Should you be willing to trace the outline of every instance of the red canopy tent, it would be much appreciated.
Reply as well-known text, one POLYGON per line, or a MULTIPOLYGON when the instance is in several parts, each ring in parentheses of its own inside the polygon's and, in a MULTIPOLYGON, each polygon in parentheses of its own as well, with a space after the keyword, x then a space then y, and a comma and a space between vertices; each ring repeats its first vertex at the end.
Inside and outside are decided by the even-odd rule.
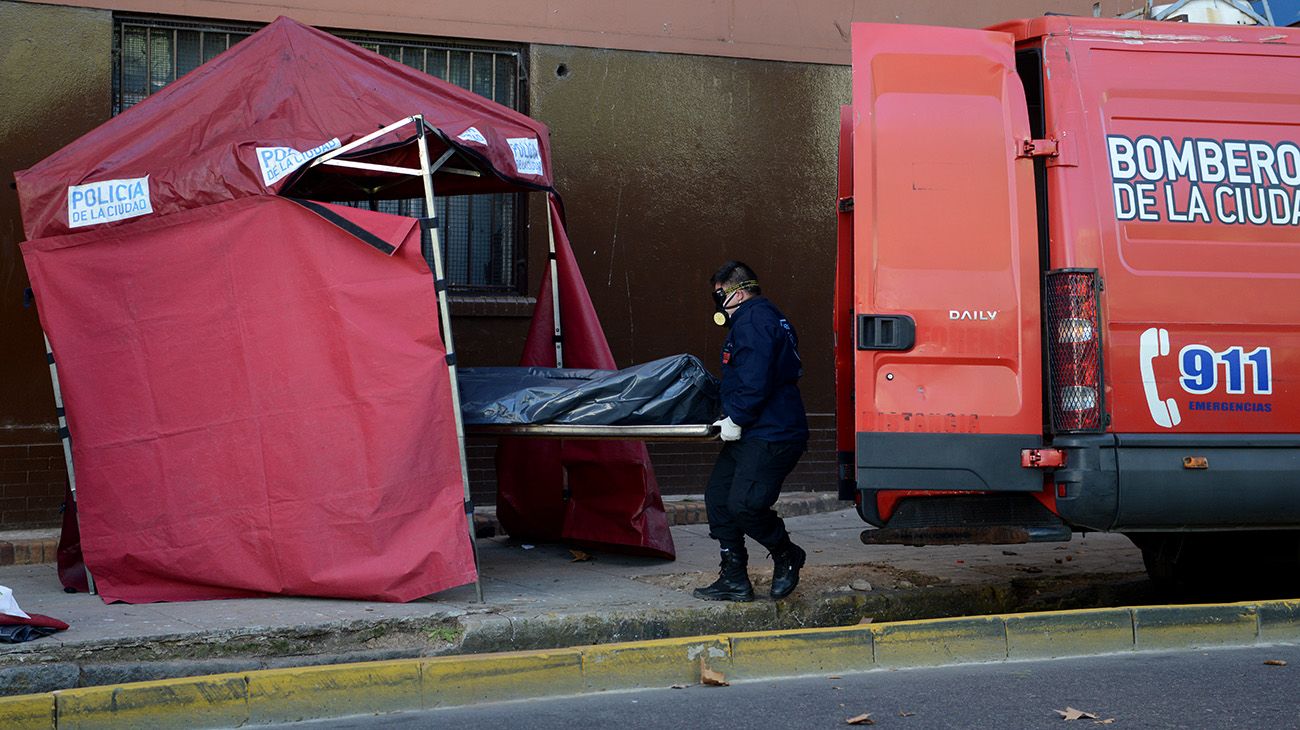
MULTIPOLYGON (((536 120, 283 17, 228 51, 16 177, 27 240, 22 247, 66 408, 83 550, 103 599, 133 602, 286 594, 408 600, 476 580, 452 338, 436 223, 319 202, 423 197, 430 212, 434 194, 544 190, 555 226, 549 297, 540 297, 533 325, 565 333, 553 356, 574 367, 611 367, 612 359, 569 248, 552 182, 547 128, 536 120), (422 233, 435 247, 433 277, 420 251, 422 233)), ((569 482, 587 482, 569 502, 599 501, 579 530, 548 524, 541 510, 519 529, 575 534, 587 542, 671 556, 672 547, 649 460, 642 444, 589 444, 569 482)), ((529 448, 528 480, 507 462, 499 488, 504 503, 562 475, 564 453, 534 454, 529 448)), ((549 490, 531 501, 563 499, 549 490)))

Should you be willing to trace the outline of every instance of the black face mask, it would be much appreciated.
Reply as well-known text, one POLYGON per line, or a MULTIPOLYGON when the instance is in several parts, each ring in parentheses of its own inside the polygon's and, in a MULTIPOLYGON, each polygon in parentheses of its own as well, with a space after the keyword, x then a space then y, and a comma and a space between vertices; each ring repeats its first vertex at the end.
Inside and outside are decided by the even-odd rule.
POLYGON ((757 286, 757 281, 751 280, 743 282, 734 286, 721 289, 714 289, 712 296, 715 304, 714 323, 719 326, 730 326, 732 318, 731 313, 727 311, 727 305, 737 292, 748 287, 757 286))

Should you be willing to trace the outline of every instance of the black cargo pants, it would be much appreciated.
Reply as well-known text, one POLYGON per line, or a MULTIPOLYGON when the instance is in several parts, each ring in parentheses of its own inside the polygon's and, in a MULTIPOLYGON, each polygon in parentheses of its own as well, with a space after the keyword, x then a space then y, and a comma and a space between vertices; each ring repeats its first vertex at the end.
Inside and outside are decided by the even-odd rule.
POLYGON ((722 548, 743 549, 746 534, 770 550, 780 545, 788 535, 783 521, 772 508, 778 497, 784 480, 795 466, 806 448, 806 442, 773 442, 751 439, 724 443, 706 487, 705 499, 711 537, 719 541, 722 548))

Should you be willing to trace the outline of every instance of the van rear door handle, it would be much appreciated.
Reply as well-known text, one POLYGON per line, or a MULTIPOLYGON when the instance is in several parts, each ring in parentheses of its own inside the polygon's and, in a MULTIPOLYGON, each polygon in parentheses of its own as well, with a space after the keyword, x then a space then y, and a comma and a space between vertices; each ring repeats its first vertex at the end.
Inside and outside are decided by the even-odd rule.
POLYGON ((857 316, 857 350, 891 350, 902 351, 909 350, 915 345, 915 323, 912 317, 905 315, 864 315, 857 316))

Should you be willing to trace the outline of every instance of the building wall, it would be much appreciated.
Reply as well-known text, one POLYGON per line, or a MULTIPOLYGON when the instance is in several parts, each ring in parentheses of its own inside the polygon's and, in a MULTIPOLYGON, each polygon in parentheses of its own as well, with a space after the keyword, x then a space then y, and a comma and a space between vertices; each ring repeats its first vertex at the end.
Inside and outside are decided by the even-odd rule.
MULTIPOLYGON (((374 0, 365 4, 347 0, 316 0, 298 5, 275 0, 187 0, 183 3, 160 0, 41 0, 55 4, 125 11, 268 22, 283 14, 315 26, 488 40, 836 64, 849 63, 849 29, 852 22, 909 23, 981 28, 1008 19, 1037 16, 1047 12, 1087 15, 1092 13, 1093 0, 757 0, 487 0, 483 2, 431 2, 427 0, 374 0)), ((1142 0, 1101 0, 1103 13, 1111 16, 1143 5, 1142 0)))
MULTIPOLYGON (((799 332, 806 376, 801 387, 817 436, 800 472, 792 476, 788 488, 834 489, 833 418, 833 362, 830 315, 835 239, 835 186, 839 107, 850 99, 850 71, 846 66, 537 45, 531 48, 531 114, 551 126, 557 186, 565 197, 570 236, 598 313, 620 367, 686 351, 699 357, 716 373, 725 330, 714 325, 709 275, 728 259, 744 260, 757 270, 764 292, 787 314, 799 332)), ((666 490, 702 491, 715 446, 654 446, 656 469, 666 490)))
MULTIPOLYGON (((1045 11, 1091 13, 1091 0, 879 0, 875 2, 751 0, 637 2, 633 0, 493 0, 476 4, 380 0, 366 4, 329 0, 298 7, 257 0, 0 2, 0 171, 7 184, 0 188, 0 436, 0 528, 55 523, 64 480, 48 372, 35 308, 23 308, 22 294, 28 283, 17 245, 23 239, 11 173, 35 163, 109 118, 112 11, 265 22, 283 13, 319 27, 530 43, 529 113, 551 126, 557 185, 564 196, 575 251, 620 366, 683 352, 695 354, 713 368, 725 332, 712 325, 706 278, 723 260, 740 257, 758 269, 764 288, 799 328, 807 372, 803 387, 815 438, 789 488, 834 489, 830 314, 833 266, 837 108, 849 100, 848 29, 853 21, 979 26, 1045 11)), ((454 301, 456 344, 465 366, 514 364, 527 329, 532 302, 525 297, 454 301)), ((712 460, 713 445, 651 446, 665 492, 699 492, 712 460)), ((537 294, 546 248, 543 199, 532 195, 527 296, 537 294)), ((492 442, 471 441, 469 462, 477 501, 492 502, 492 442)), ((1136 7, 1136 0, 1105 0, 1107 15, 1136 7)))
POLYGON ((109 80, 112 16, 106 11, 0 2, 0 159, 0 331, 0 468, 0 527, 18 527, 56 523, 65 488, 64 460, 57 433, 50 377, 35 308, 24 307, 24 290, 29 286, 18 246, 23 237, 12 173, 29 166, 107 120, 109 112, 109 80))

